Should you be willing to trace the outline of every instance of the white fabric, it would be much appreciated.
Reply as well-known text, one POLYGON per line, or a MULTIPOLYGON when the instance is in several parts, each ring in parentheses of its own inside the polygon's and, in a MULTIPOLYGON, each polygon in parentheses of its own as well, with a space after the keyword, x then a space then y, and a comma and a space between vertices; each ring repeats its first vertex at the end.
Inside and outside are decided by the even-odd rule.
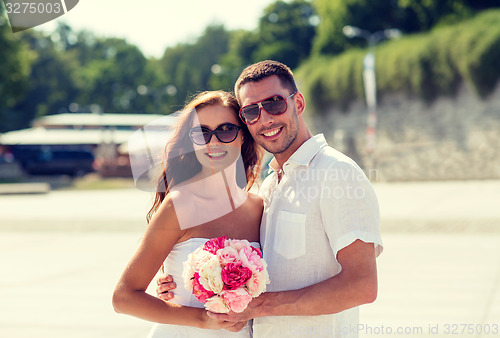
MULTIPOLYGON (((205 238, 192 238, 183 242, 175 244, 172 250, 164 262, 165 269, 167 273, 172 275, 178 286, 174 291, 175 295, 171 302, 187 306, 194 307, 203 308, 204 304, 199 302, 195 296, 189 290, 185 289, 182 276, 183 268, 183 262, 187 260, 190 253, 194 252, 197 248, 209 240, 205 238)), ((160 338, 181 337, 185 338, 196 337, 221 338, 247 338, 251 337, 251 327, 250 322, 240 331, 235 333, 225 330, 214 330, 202 329, 194 327, 166 324, 155 324, 149 333, 148 338, 160 338)), ((252 246, 260 247, 259 243, 252 242, 252 246)))
MULTIPOLYGON (((274 172, 266 178, 261 187, 261 194, 264 199, 264 211, 262 219, 260 238, 264 257, 267 263, 271 282, 267 291, 280 291, 297 289, 323 281, 339 273, 341 269, 336 253, 358 239, 375 244, 377 257, 382 251, 378 202, 370 182, 355 162, 327 145, 323 135, 319 134, 308 140, 295 152, 283 166, 284 175, 278 184, 277 165, 274 158, 270 165, 274 172)), ((357 337, 356 328, 359 320, 358 307, 337 314, 318 316, 290 316, 268 317, 254 319, 254 338, 299 336, 332 337, 357 337)))

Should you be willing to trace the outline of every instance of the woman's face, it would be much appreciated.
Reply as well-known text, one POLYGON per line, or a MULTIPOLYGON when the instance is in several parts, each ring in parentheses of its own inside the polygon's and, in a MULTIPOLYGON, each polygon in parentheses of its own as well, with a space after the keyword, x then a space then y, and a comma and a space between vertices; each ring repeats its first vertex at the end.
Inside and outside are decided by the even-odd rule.
POLYGON ((212 172, 217 172, 227 167, 236 161, 240 155, 241 150, 241 146, 243 142, 242 131, 238 130, 235 139, 229 143, 222 142, 217 138, 217 134, 221 140, 226 141, 232 139, 232 135, 236 134, 235 126, 240 126, 239 120, 235 113, 230 108, 219 105, 207 106, 200 109, 196 109, 196 112, 192 127, 194 129, 191 133, 191 137, 197 136, 202 139, 200 134, 203 132, 207 135, 211 131, 217 130, 208 143, 200 145, 193 142, 193 145, 197 159, 205 169, 212 172))

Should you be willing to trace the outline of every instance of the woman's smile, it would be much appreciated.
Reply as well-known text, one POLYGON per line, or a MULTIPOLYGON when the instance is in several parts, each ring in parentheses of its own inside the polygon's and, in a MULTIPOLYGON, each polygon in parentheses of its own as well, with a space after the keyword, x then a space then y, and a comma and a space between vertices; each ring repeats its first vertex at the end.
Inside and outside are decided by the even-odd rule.
POLYGON ((217 151, 210 151, 207 153, 206 154, 210 159, 215 160, 220 160, 224 158, 227 154, 229 152, 225 151, 220 151, 221 150, 217 151))

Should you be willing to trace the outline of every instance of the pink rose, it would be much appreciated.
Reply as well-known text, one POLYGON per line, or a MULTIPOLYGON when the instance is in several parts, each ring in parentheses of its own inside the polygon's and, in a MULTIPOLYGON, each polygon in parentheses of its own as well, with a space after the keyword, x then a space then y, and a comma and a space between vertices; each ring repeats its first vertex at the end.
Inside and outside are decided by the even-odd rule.
POLYGON ((244 247, 246 248, 242 248, 239 252, 239 256, 241 260, 243 266, 248 268, 253 272, 259 272, 263 270, 264 268, 262 259, 258 252, 254 250, 250 247, 244 247))
POLYGON ((200 302, 205 303, 207 299, 215 295, 215 293, 211 291, 205 289, 201 284, 199 280, 200 277, 198 273, 194 273, 193 288, 193 294, 200 302))
POLYGON ((238 251, 232 247, 228 246, 226 246, 226 247, 217 251, 217 257, 219 260, 222 266, 224 266, 230 263, 240 263, 240 259, 238 251))
POLYGON ((230 246, 234 248, 238 251, 245 247, 249 247, 250 245, 249 241, 245 240, 240 240, 232 239, 234 240, 230 240, 226 241, 226 246, 230 246))
POLYGON ((269 284, 269 277, 266 269, 263 270, 263 271, 256 273, 253 274, 251 278, 247 281, 246 285, 245 285, 249 293, 252 297, 256 297, 260 295, 262 293, 266 291, 266 284, 269 284))
POLYGON ((248 268, 241 265, 241 263, 229 263, 223 268, 222 273, 222 279, 224 283, 224 290, 232 290, 237 288, 244 284, 248 281, 252 275, 252 271, 248 268))
POLYGON ((242 312, 247 306, 252 299, 252 297, 245 289, 241 288, 234 290, 228 290, 221 292, 221 296, 232 311, 238 313, 242 312))
POLYGON ((258 248, 254 248, 256 247, 251 246, 252 250, 254 250, 262 259, 262 253, 260 249, 258 248))
POLYGON ((225 247, 226 237, 227 236, 221 236, 223 237, 213 238, 211 239, 204 244, 203 250, 207 251, 215 255, 216 254, 218 249, 223 248, 225 247))

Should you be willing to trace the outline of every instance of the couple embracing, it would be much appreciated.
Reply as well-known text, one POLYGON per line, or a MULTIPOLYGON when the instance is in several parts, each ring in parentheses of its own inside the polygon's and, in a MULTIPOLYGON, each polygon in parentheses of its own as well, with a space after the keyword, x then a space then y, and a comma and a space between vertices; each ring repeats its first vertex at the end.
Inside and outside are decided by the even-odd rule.
POLYGON ((378 203, 370 182, 354 161, 329 146, 322 134, 312 136, 304 120, 305 100, 295 83, 291 70, 284 64, 274 61, 264 61, 245 67, 235 85, 235 96, 221 91, 199 93, 184 109, 173 137, 167 146, 165 165, 160 176, 153 206, 148 215, 149 224, 142 241, 121 277, 113 295, 113 304, 116 311, 157 323, 149 337, 288 337, 292 336, 337 337, 356 337, 359 318, 358 306, 375 300, 377 296, 377 279, 376 258, 382 251, 378 203), (193 294, 182 286, 183 263, 192 252, 212 238, 221 236, 247 241, 262 251, 271 282, 264 293, 252 300, 243 312, 215 313, 207 311, 193 294), (270 173, 259 188, 258 196, 249 191, 258 178, 263 149, 275 156, 270 163, 270 173), (157 297, 147 294, 146 289, 163 264, 169 276, 160 276, 157 297))

